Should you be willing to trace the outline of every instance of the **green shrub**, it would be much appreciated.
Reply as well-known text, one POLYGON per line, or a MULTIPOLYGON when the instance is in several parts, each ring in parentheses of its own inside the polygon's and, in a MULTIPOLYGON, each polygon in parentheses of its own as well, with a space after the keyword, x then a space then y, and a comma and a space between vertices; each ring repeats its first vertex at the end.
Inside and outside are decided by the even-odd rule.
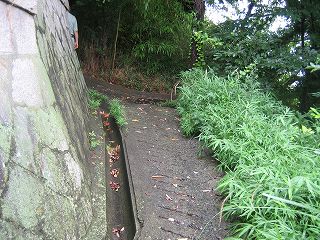
POLYGON ((103 101, 107 101, 108 98, 104 95, 100 93, 95 90, 91 89, 89 89, 88 92, 89 100, 88 105, 89 103, 89 108, 93 110, 97 110, 101 105, 101 104, 103 101))
POLYGON ((126 120, 125 115, 124 109, 120 101, 116 99, 112 99, 110 102, 110 115, 114 117, 116 121, 116 122, 119 126, 123 126, 127 124, 126 120))
POLYGON ((227 197, 223 208, 224 215, 235 223, 232 228, 235 236, 242 239, 298 239, 320 239, 320 170, 319 127, 307 132, 303 131, 295 122, 294 113, 284 106, 271 95, 260 90, 255 80, 251 76, 235 75, 224 78, 218 77, 212 72, 204 72, 200 70, 191 70, 182 74, 183 85, 180 90, 180 95, 177 108, 181 116, 181 127, 186 135, 197 135, 200 141, 215 152, 215 156, 220 162, 220 168, 227 172, 218 185, 218 190, 227 197))

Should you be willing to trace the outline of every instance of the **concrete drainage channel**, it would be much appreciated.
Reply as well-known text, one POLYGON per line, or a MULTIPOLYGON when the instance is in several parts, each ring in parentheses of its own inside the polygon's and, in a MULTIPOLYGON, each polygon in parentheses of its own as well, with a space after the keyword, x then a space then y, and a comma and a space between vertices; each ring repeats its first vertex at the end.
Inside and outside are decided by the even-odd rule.
POLYGON ((107 152, 106 157, 106 178, 107 188, 106 192, 107 208, 108 234, 107 239, 118 240, 137 240, 139 236, 139 224, 137 216, 137 210, 130 170, 130 166, 128 161, 125 142, 123 141, 121 129, 120 130, 112 117, 107 117, 102 114, 102 118, 106 135, 106 140, 105 138, 107 152))

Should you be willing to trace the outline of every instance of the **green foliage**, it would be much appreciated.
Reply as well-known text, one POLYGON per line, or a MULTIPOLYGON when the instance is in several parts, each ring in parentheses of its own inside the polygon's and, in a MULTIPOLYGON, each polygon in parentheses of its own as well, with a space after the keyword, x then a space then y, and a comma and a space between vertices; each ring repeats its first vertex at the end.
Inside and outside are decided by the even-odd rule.
POLYGON ((96 90, 91 89, 88 91, 89 99, 89 108, 93 110, 97 110, 101 105, 102 102, 107 100, 108 98, 104 95, 96 91, 96 90))
MULTIPOLYGON (((128 68, 133 69, 138 73, 148 77, 149 84, 142 82, 137 85, 140 91, 151 87, 154 85, 165 85, 169 84, 169 90, 173 83, 166 80, 171 78, 182 70, 185 70, 188 64, 189 45, 192 34, 192 30, 193 14, 185 11, 184 7, 185 1, 175 0, 171 1, 163 0, 139 0, 135 1, 125 0, 113 0, 107 1, 99 0, 76 0, 77 4, 74 7, 74 14, 78 18, 80 37, 80 41, 79 56, 86 74, 119 84, 118 77, 113 74, 109 74, 112 67, 114 72, 128 68), (115 42, 117 46, 115 54, 115 65, 112 64, 113 61, 114 47, 115 42), (156 79, 159 83, 152 84, 156 79), (127 62, 122 61, 127 58, 127 62)), ((128 84, 134 87, 135 84, 128 84)), ((152 90, 158 90, 153 87, 152 90)))
POLYGON ((123 126, 127 124, 127 122, 125 116, 125 112, 123 106, 120 101, 116 99, 112 99, 109 104, 110 110, 110 115, 114 117, 116 121, 117 124, 122 127, 123 126))
POLYGON ((94 131, 91 131, 89 134, 89 139, 90 149, 93 150, 98 147, 101 143, 101 142, 97 137, 94 131))
POLYGON ((169 2, 165 0, 156 0, 152 1, 137 1, 135 4, 135 12, 136 16, 135 21, 132 27, 132 32, 130 37, 134 43, 133 48, 133 55, 141 62, 141 66, 149 72, 154 73, 162 70, 171 71, 167 67, 180 69, 186 65, 188 50, 189 40, 191 37, 192 14, 185 13, 181 2, 176 0, 169 2))
POLYGON ((177 104, 177 100, 167 100, 165 101, 160 103, 159 105, 162 107, 176 108, 177 104))
POLYGON ((291 44, 282 44, 279 40, 279 35, 265 31, 256 32, 252 34, 248 32, 235 32, 235 27, 232 22, 227 22, 216 26, 210 25, 207 30, 210 36, 214 36, 224 43, 217 45, 211 45, 207 44, 206 49, 206 58, 210 66, 221 74, 225 73, 227 75, 237 69, 243 69, 250 64, 256 64, 256 70, 259 75, 259 80, 262 82, 267 82, 278 88, 285 92, 291 82, 297 79, 296 74, 300 71, 302 67, 306 67, 308 63, 315 60, 316 55, 314 50, 308 49, 304 50, 304 58, 301 57, 301 49, 297 47, 295 50, 291 44))
MULTIPOLYGON (((303 131, 295 121, 294 113, 285 107, 270 94, 260 90, 260 86, 250 74, 236 74, 224 77, 219 77, 212 71, 206 72, 197 69, 182 73, 183 86, 180 90, 180 95, 177 108, 181 116, 181 127, 186 135, 196 134, 203 143, 215 152, 215 157, 221 162, 220 167, 227 172, 217 187, 226 197, 226 201, 223 207, 223 213, 228 218, 235 217, 233 230, 234 236, 243 239, 266 239, 270 240, 287 239, 320 239, 320 168, 319 121, 312 126, 312 131, 303 131)), ((311 114, 315 120, 314 116, 318 116, 318 112, 313 109, 311 114)))
POLYGON ((204 50, 203 48, 205 43, 208 38, 208 35, 202 31, 195 31, 192 36, 192 41, 195 43, 196 47, 197 57, 193 67, 200 68, 204 68, 206 65, 205 59, 204 50))
POLYGON ((230 0, 229 2, 236 8, 238 20, 229 20, 218 25, 208 24, 206 30, 209 36, 213 36, 219 39, 224 44, 218 46, 207 44, 205 48, 207 64, 221 74, 227 75, 237 69, 242 69, 251 64, 255 64, 258 78, 254 79, 262 83, 266 88, 271 89, 287 105, 291 107, 298 108, 302 111, 306 112, 311 106, 319 104, 319 101, 310 97, 310 93, 319 91, 320 87, 319 80, 320 76, 317 63, 307 67, 310 62, 314 63, 320 48, 319 41, 320 35, 318 30, 320 26, 319 16, 320 2, 316 0, 305 1, 287 0, 283 1, 275 0, 266 2, 261 0, 253 1, 249 1, 248 7, 242 10, 239 9, 239 1, 230 0), (287 27, 276 32, 271 32, 269 28, 274 21, 279 16, 287 20, 287 27), (290 86, 293 83, 297 83, 295 87, 290 86), (310 76, 309 69, 312 71, 310 76))
POLYGON ((320 55, 318 55, 316 60, 316 64, 315 64, 311 62, 310 65, 305 69, 311 70, 311 73, 316 72, 320 70, 320 55))

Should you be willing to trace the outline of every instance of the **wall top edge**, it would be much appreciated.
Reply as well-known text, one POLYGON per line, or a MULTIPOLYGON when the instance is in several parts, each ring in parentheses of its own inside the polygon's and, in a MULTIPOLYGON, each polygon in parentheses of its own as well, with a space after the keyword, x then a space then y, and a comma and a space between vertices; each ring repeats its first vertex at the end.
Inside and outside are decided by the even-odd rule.
POLYGON ((37 6, 38 0, 4 0, 0 0, 1 1, 13 6, 17 7, 27 12, 32 15, 37 14, 37 6))
MULTIPOLYGON (((37 5, 39 0, 0 0, 1 1, 21 9, 33 15, 37 14, 37 5)), ((61 4, 64 5, 65 8, 69 10, 70 8, 69 4, 69 0, 54 0, 56 1, 60 1, 61 4)))

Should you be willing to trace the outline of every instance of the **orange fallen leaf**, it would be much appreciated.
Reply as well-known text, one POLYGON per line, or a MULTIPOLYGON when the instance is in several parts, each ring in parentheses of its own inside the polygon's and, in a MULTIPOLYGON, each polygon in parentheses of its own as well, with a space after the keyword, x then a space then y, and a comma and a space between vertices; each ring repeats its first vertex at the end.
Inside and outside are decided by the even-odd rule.
POLYGON ((105 111, 101 111, 99 112, 102 117, 105 118, 109 118, 110 114, 103 112, 105 111))
POLYGON ((120 145, 118 145, 114 148, 111 148, 111 150, 108 150, 108 153, 110 157, 109 162, 111 164, 119 160, 120 156, 120 145))
POLYGON ((159 175, 155 175, 150 178, 156 179, 160 178, 164 178, 164 176, 159 175))
POLYGON ((112 181, 109 182, 111 183, 109 183, 112 190, 116 191, 117 192, 120 188, 120 184, 112 181))
POLYGON ((118 237, 119 238, 121 234, 121 232, 125 231, 124 230, 124 227, 121 228, 119 227, 115 228, 113 228, 112 231, 112 233, 118 237))
POLYGON ((119 174, 119 169, 112 169, 110 172, 110 173, 113 177, 117 178, 119 174))

